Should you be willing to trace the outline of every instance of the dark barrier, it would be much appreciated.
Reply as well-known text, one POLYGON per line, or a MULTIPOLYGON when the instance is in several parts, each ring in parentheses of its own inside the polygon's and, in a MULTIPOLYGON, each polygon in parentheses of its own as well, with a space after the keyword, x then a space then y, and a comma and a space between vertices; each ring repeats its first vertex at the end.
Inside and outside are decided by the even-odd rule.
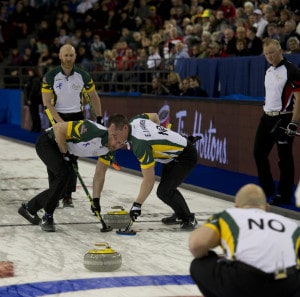
POLYGON ((0 89, 0 123, 7 123, 20 126, 21 122, 21 102, 22 92, 19 90, 12 90, 0 89))
MULTIPOLYGON (((178 60, 176 66, 176 70, 182 78, 192 75, 198 75, 201 79, 203 88, 207 91, 210 97, 222 97, 231 94, 242 94, 254 97, 264 97, 264 75, 268 65, 264 56, 252 56, 250 57, 241 57, 205 59, 199 59, 195 58, 178 60)), ((294 54, 292 55, 285 55, 285 57, 298 67, 300 66, 300 54, 294 54)))
MULTIPOLYGON (((162 122, 171 122, 173 130, 186 134, 200 135, 204 138, 197 143, 198 157, 198 163, 205 166, 216 168, 245 175, 256 176, 256 169, 252 152, 256 128, 262 112, 262 102, 258 101, 218 100, 207 99, 152 97, 112 97, 102 96, 102 103, 104 115, 106 121, 108 116, 114 113, 122 113, 129 117, 133 116, 141 112, 158 112, 162 122)), ((296 182, 299 178, 300 151, 299 146, 300 139, 296 137, 294 146, 296 170, 296 182)), ((278 179, 278 173, 276 169, 277 157, 274 151, 272 154, 272 165, 275 171, 274 177, 278 179)))

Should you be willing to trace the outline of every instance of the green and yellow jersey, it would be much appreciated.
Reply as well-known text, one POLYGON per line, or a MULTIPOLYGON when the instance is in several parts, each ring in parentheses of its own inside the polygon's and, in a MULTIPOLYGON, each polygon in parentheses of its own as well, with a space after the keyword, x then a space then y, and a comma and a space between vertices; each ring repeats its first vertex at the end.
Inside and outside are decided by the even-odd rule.
POLYGON ((296 223, 282 216, 255 208, 248 209, 238 208, 231 208, 214 215, 203 225, 212 229, 216 232, 227 259, 232 260, 237 260, 253 266, 266 272, 271 273, 283 268, 294 266, 300 264, 299 257, 296 257, 300 248, 300 229, 296 223), (281 259, 280 263, 274 262, 274 259, 281 259), (277 248, 273 249, 276 244, 277 248))
POLYGON ((187 139, 175 132, 162 126, 158 125, 150 120, 148 115, 145 113, 134 117, 129 121, 130 125, 130 130, 128 138, 128 142, 131 144, 133 152, 138 159, 140 163, 141 168, 144 169, 154 166, 155 162, 164 163, 169 163, 179 156, 187 145, 187 139))
POLYGON ((95 89, 95 84, 88 72, 76 66, 75 65, 70 76, 66 76, 63 72, 61 66, 58 66, 46 73, 43 78, 42 85, 42 93, 53 93, 53 104, 59 113, 76 113, 82 111, 82 92, 84 88, 88 91, 91 91, 95 89))

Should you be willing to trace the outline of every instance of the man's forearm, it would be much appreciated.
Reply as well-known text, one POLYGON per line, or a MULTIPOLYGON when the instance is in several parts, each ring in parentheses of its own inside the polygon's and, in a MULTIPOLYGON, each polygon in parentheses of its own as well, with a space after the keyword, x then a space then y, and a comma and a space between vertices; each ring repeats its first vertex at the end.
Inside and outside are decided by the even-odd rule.
POLYGON ((135 201, 136 202, 141 204, 145 203, 144 202, 150 194, 152 190, 154 185, 154 180, 153 182, 148 180, 143 179, 142 184, 141 184, 139 193, 135 201))

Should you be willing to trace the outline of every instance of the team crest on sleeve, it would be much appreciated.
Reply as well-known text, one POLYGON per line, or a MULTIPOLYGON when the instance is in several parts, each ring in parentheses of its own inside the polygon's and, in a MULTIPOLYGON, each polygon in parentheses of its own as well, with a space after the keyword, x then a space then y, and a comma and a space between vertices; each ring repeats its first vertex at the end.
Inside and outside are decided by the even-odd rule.
POLYGON ((84 134, 85 133, 88 131, 87 127, 83 124, 80 128, 80 134, 84 134))

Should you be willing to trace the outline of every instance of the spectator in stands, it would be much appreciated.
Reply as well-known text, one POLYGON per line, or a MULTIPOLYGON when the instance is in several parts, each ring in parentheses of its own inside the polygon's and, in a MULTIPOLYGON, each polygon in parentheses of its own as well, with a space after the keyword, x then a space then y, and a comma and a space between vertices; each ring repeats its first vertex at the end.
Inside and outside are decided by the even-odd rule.
POLYGON ((147 37, 153 34, 158 31, 155 28, 155 26, 150 18, 149 17, 145 19, 142 26, 140 32, 141 30, 145 31, 147 37))
POLYGON ((236 39, 236 51, 235 56, 239 57, 242 56, 247 56, 249 55, 247 47, 247 41, 244 37, 244 39, 236 39))
POLYGON ((85 53, 86 57, 90 60, 92 60, 91 47, 92 42, 93 44, 93 33, 90 28, 86 28, 83 33, 82 40, 79 45, 80 47, 84 47, 85 49, 85 53))
MULTIPOLYGON (((76 48, 78 48, 79 45, 82 41, 82 29, 78 29, 80 28, 76 29, 74 33, 71 33, 70 38, 70 44, 71 44, 76 48)), ((57 64, 56 62, 55 64, 57 64)))
MULTIPOLYGON (((49 46, 49 52, 53 61, 53 65, 58 65, 60 61, 59 58, 59 53, 61 45, 60 42, 58 35, 56 38, 55 36, 52 42, 49 46)), ((76 48, 78 48, 77 46, 76 48)))
POLYGON ((24 101, 26 106, 28 104, 31 117, 32 124, 31 128, 31 132, 41 132, 41 121, 39 112, 40 110, 40 105, 42 105, 41 84, 41 78, 40 76, 37 68, 29 68, 28 73, 29 78, 25 85, 24 90, 24 101))
POLYGON ((221 4, 218 9, 223 11, 225 19, 229 20, 230 23, 233 23, 236 16, 236 10, 234 5, 232 1, 228 0, 222 0, 221 4))
POLYGON ((284 53, 291 54, 296 54, 300 53, 300 42, 298 38, 296 37, 290 37, 287 41, 287 47, 290 49, 284 53))
POLYGON ((53 64, 53 60, 50 53, 47 45, 46 44, 43 48, 41 53, 40 54, 38 61, 38 66, 42 69, 42 73, 40 74, 45 74, 53 64))
POLYGON ((256 36, 257 30, 257 28, 253 26, 252 26, 248 28, 247 33, 248 42, 247 47, 250 56, 251 55, 253 56, 260 55, 262 54, 263 47, 262 49, 262 40, 258 37, 256 36))
POLYGON ((59 36, 58 34, 60 44, 63 45, 70 42, 70 38, 68 34, 67 29, 65 27, 61 27, 59 30, 59 36))
MULTIPOLYGON (((21 66, 24 67, 29 67, 36 66, 37 64, 38 59, 38 55, 34 55, 34 53, 32 53, 32 51, 30 47, 25 47, 25 48, 22 54, 22 61, 21 66)), ((26 68, 25 72, 23 69, 23 73, 26 72, 27 72, 28 68, 26 68)))
POLYGON ((200 54, 200 44, 196 44, 198 45, 194 45, 191 49, 191 52, 190 57, 193 58, 198 58, 200 54))
POLYGON ((208 97, 208 95, 206 91, 201 87, 201 81, 198 75, 193 75, 189 77, 190 82, 190 86, 192 93, 191 91, 191 96, 196 97, 208 97))
POLYGON ((78 16, 79 15, 83 15, 80 17, 85 18, 82 16, 84 16, 90 8, 91 10, 93 6, 91 2, 92 1, 86 0, 82 0, 77 6, 76 11, 78 16))
POLYGON ((236 51, 236 39, 234 31, 232 28, 228 28, 224 29, 224 36, 222 40, 221 41, 223 47, 223 51, 229 56, 231 56, 235 55, 236 51))
POLYGON ((175 49, 176 53, 174 59, 174 66, 175 68, 179 60, 190 58, 189 54, 188 53, 186 48, 183 43, 179 41, 175 45, 175 49))
POLYGON ((163 56, 163 52, 164 42, 162 38, 162 35, 159 33, 155 33, 150 36, 151 41, 151 45, 158 48, 159 55, 162 57, 163 56))
POLYGON ((238 26, 236 29, 236 35, 235 33, 236 39, 244 39, 248 38, 246 36, 246 30, 244 26, 238 26))
POLYGON ((277 23, 279 20, 278 15, 277 17, 276 12, 273 6, 268 4, 265 4, 262 9, 264 17, 265 20, 269 23, 277 23))
POLYGON ((229 22, 225 17, 224 12, 223 10, 222 10, 217 10, 216 15, 216 19, 211 25, 211 32, 220 31, 222 31, 222 33, 227 26, 228 28, 229 22))
POLYGON ((25 45, 24 46, 23 51, 24 51, 28 48, 31 50, 31 54, 30 54, 32 61, 33 59, 33 64, 31 65, 37 65, 38 57, 39 57, 37 41, 35 37, 30 37, 27 41, 25 45))
POLYGON ((243 7, 237 7, 236 10, 236 17, 235 22, 237 19, 246 20, 247 18, 247 16, 243 7))
MULTIPOLYGON (((90 69, 91 63, 91 61, 85 47, 81 45, 79 45, 79 47, 77 49, 77 53, 76 62, 79 66, 87 71, 91 70, 90 69)), ((92 67, 91 67, 92 69, 94 68, 92 67)), ((94 66, 94 63, 93 64, 94 66)))
POLYGON ((148 17, 149 17, 150 13, 150 11, 149 6, 147 2, 149 1, 145 0, 139 0, 138 7, 136 9, 135 17, 139 17, 142 20, 148 17))
POLYGON ((213 11, 214 11, 218 10, 221 3, 221 1, 219 0, 208 0, 208 6, 207 8, 213 11))
POLYGON ((201 15, 201 23, 203 31, 207 31, 211 32, 212 28, 212 23, 210 21, 211 11, 208 9, 206 9, 201 15))
POLYGON ((169 94, 169 90, 164 86, 162 79, 157 77, 153 77, 152 79, 151 86, 152 87, 151 94, 157 96, 163 95, 167 95, 169 94))
POLYGON ((148 88, 145 85, 145 83, 147 79, 146 73, 147 67, 147 62, 148 56, 145 48, 140 48, 137 53, 136 62, 134 66, 134 75, 133 79, 137 84, 138 82, 138 89, 140 92, 147 93, 148 88))
POLYGON ((5 75, 4 80, 5 88, 13 88, 18 89, 19 87, 20 81, 19 76, 20 78, 20 73, 19 68, 22 64, 22 56, 18 47, 15 47, 10 50, 10 61, 7 68, 5 70, 5 75))
POLYGON ((206 42, 208 45, 211 41, 211 36, 212 34, 208 31, 206 31, 204 30, 201 36, 201 42, 206 42))
POLYGON ((193 34, 193 25, 189 24, 184 28, 184 35, 183 40, 186 45, 187 43, 187 47, 190 49, 196 44, 200 43, 201 41, 201 40, 200 36, 197 36, 193 34))
POLYGON ((147 61, 147 68, 153 70, 157 70, 159 67, 161 63, 161 56, 159 54, 158 48, 151 45, 150 47, 149 45, 149 55, 147 61))
POLYGON ((77 7, 79 4, 80 3, 76 0, 68 0, 67 3, 68 9, 71 15, 74 16, 76 15, 77 11, 77 7))
POLYGON ((243 6, 244 7, 244 11, 247 17, 248 17, 253 14, 254 8, 255 10, 254 4, 250 1, 246 1, 243 6))
POLYGON ((62 17, 62 21, 63 27, 65 27, 67 31, 67 32, 71 33, 69 32, 74 32, 75 28, 75 22, 73 18, 70 14, 69 12, 63 12, 62 17))
POLYGON ((105 84, 103 86, 103 90, 104 92, 113 91, 113 86, 112 84, 114 80, 116 73, 115 74, 116 68, 116 62, 114 58, 113 59, 112 51, 108 49, 106 49, 103 54, 104 58, 102 71, 104 72, 101 78, 101 82, 102 80, 105 84))
POLYGON ((277 28, 278 28, 277 24, 273 23, 269 23, 267 26, 266 30, 267 32, 266 37, 269 38, 274 39, 280 41, 280 36, 279 36, 277 28))
POLYGON ((126 4, 123 6, 123 10, 127 12, 128 17, 131 19, 133 19, 136 14, 137 10, 134 4, 135 0, 127 0, 126 4))
POLYGON ((228 54, 226 52, 222 51, 220 44, 216 42, 211 42, 208 46, 208 57, 211 58, 223 58, 228 57, 228 54))
POLYGON ((92 56, 92 60, 96 62, 100 62, 104 60, 103 54, 106 48, 106 44, 102 41, 99 34, 94 34, 93 37, 93 41, 91 45, 91 49, 90 49, 92 56))
POLYGON ((133 19, 131 19, 128 15, 128 11, 124 10, 121 10, 119 17, 119 24, 118 22, 119 30, 117 31, 121 32, 121 29, 125 27, 126 28, 128 28, 128 30, 133 30, 135 26, 133 19))
POLYGON ((255 15, 255 23, 252 25, 257 28, 257 31, 256 36, 260 38, 262 38, 266 27, 268 23, 262 16, 262 11, 260 9, 255 9, 253 12, 254 17, 255 15))
POLYGON ((299 35, 300 33, 300 9, 298 9, 294 11, 292 19, 295 21, 296 25, 296 31, 299 35))
POLYGON ((295 37, 300 40, 300 36, 296 31, 296 24, 293 20, 289 20, 284 23, 284 39, 282 45, 283 50, 289 50, 288 46, 287 41, 290 37, 295 37))
POLYGON ((169 91, 169 95, 178 96, 180 96, 181 91, 180 88, 180 81, 181 81, 180 77, 178 73, 174 71, 172 71, 168 74, 167 79, 167 81, 165 86, 166 86, 169 91))
POLYGON ((57 36, 57 35, 53 28, 50 26, 48 21, 44 19, 39 22, 36 34, 37 39, 46 44, 49 45, 51 44, 54 37, 57 36))
POLYGON ((29 3, 32 1, 26 0, 22 0, 23 8, 24 13, 27 21, 27 33, 28 35, 32 33, 35 28, 35 23, 38 16, 36 7, 33 3, 29 3))
POLYGON ((289 20, 291 20, 292 16, 290 11, 288 9, 284 9, 280 11, 280 15, 279 20, 283 23, 284 23, 289 20))
POLYGON ((208 51, 208 47, 209 43, 205 42, 201 42, 201 44, 199 46, 199 53, 198 58, 207 58, 209 55, 208 51))
POLYGON ((161 15, 160 16, 157 12, 157 10, 155 6, 150 6, 149 9, 150 15, 149 13, 149 18, 152 22, 156 30, 157 31, 161 29, 163 25, 163 21, 161 15))
POLYGON ((189 77, 186 77, 182 79, 180 85, 180 94, 178 95, 183 96, 191 96, 191 92, 190 81, 189 77))
POLYGON ((11 25, 12 23, 12 32, 10 32, 16 39, 21 38, 26 38, 28 33, 28 22, 24 9, 23 3, 21 1, 17 1, 19 2, 16 2, 16 8, 11 15, 10 14, 8 20, 11 25))

